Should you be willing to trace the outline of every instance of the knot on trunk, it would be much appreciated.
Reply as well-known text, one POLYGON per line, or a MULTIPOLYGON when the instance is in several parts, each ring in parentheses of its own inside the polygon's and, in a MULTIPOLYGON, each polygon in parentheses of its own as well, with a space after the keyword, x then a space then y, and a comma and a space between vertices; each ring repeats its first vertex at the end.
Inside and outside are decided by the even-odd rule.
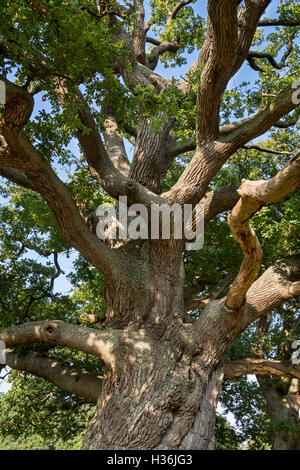
POLYGON ((44 330, 47 341, 56 340, 59 336, 59 325, 58 325, 54 323, 48 323, 44 328, 44 330))

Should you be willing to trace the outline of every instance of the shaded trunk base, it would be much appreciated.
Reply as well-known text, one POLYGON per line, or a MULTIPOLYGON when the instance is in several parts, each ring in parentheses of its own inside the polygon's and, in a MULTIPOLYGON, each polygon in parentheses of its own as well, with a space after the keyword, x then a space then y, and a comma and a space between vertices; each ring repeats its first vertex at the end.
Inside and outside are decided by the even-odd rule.
MULTIPOLYGON (((104 431, 109 428, 105 418, 106 413, 103 404, 104 397, 98 401, 96 414, 90 423, 83 441, 82 450, 213 450, 215 443, 214 432, 217 400, 223 378, 222 369, 217 369, 210 374, 206 384, 202 383, 201 392, 198 397, 198 407, 193 411, 188 409, 186 405, 189 401, 190 396, 174 410, 165 409, 166 398, 169 390, 165 390, 159 395, 153 391, 153 402, 149 403, 149 394, 143 399, 144 392, 140 390, 140 399, 137 403, 137 408, 143 409, 144 416, 140 415, 136 417, 126 415, 128 408, 125 398, 122 407, 122 390, 119 397, 115 397, 119 404, 117 409, 118 421, 112 420, 108 434, 104 431), (152 408, 156 419, 148 414, 152 408), (156 409, 159 402, 160 408, 156 409)), ((194 396, 190 403, 194 403, 194 396)))

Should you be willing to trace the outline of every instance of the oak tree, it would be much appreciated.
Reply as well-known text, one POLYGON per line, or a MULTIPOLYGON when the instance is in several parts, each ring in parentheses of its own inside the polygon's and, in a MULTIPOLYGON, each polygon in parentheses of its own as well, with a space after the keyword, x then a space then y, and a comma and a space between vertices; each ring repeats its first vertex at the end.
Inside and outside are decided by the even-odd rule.
MULTIPOLYGON (((286 164, 262 180, 241 179, 239 186, 216 184, 218 176, 238 151, 254 148, 272 155, 286 155, 285 151, 262 148, 252 141, 275 127, 286 129, 296 124, 299 111, 297 83, 297 35, 299 22, 299 8, 292 0, 279 5, 277 19, 262 18, 272 0, 208 0, 206 25, 197 12, 198 3, 190 0, 162 2, 153 0, 146 22, 143 2, 44 1, 1 2, 0 46, 2 81, 5 85, 6 98, 1 115, 0 175, 22 188, 24 197, 39 195, 52 211, 39 214, 42 220, 51 218, 57 229, 56 249, 43 237, 37 250, 46 256, 52 253, 55 269, 50 276, 50 291, 60 271, 58 252, 72 246, 94 270, 102 273, 105 304, 105 319, 100 328, 78 324, 71 311, 66 314, 67 303, 62 305, 63 316, 56 305, 57 318, 47 310, 38 319, 28 314, 37 297, 29 296, 23 317, 15 319, 4 307, 10 326, 4 318, 0 338, 6 346, 6 364, 50 381, 63 390, 97 402, 95 414, 88 426, 83 443, 83 449, 212 449, 214 445, 214 426, 217 400, 223 378, 251 373, 299 377, 299 366, 263 359, 224 363, 224 355, 235 339, 252 323, 300 293, 300 259, 296 252, 280 253, 277 261, 266 269, 259 241, 249 221, 256 214, 286 197, 300 185, 300 155, 294 147, 286 164), (234 276, 222 275, 226 270, 221 260, 219 282, 201 298, 194 296, 209 286, 204 272, 187 285, 191 257, 185 253, 185 239, 175 238, 173 225, 170 238, 101 240, 96 235, 96 205, 110 198, 116 200, 125 195, 129 204, 143 204, 148 210, 154 205, 203 205, 205 225, 229 210, 228 226, 243 255, 240 269, 234 276), (102 359, 103 376, 74 368, 40 352, 57 346, 69 348, 102 359), (195 47, 201 51, 182 79, 169 79, 154 71, 160 61, 181 66, 195 47), (242 97, 243 84, 232 91, 229 83, 242 67, 250 67, 258 72, 257 91, 248 86, 246 96, 242 97), (74 160, 67 146, 74 137, 80 145, 81 157, 74 160), (124 137, 135 147, 132 160, 128 159, 124 137), (183 171, 176 166, 177 158, 188 153, 183 171), (35 105, 41 94, 46 105, 35 115, 35 105), (61 169, 75 167, 74 177, 66 178, 61 169), (176 183, 169 185, 170 170, 178 173, 176 183), (261 28, 279 27, 266 38, 261 28), (200 315, 187 315, 201 306, 200 315), (147 36, 151 28, 155 37, 147 36), (251 50, 258 45, 264 50, 251 50)), ((19 244, 17 260, 25 249, 35 248, 20 231, 15 239, 19 244)), ((15 273, 15 261, 11 268, 3 270, 7 286, 23 279, 15 273)), ((41 298, 47 298, 49 291, 41 288, 41 298)), ((33 218, 32 222, 42 231, 41 222, 33 218)), ((95 289, 103 287, 99 277, 95 289)))

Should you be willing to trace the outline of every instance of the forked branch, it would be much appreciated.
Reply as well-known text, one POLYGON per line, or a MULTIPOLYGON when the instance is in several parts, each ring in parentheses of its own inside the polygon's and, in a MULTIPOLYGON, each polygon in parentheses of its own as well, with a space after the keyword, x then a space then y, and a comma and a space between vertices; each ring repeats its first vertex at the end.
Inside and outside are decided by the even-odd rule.
POLYGON ((265 26, 299 26, 300 24, 300 19, 293 19, 280 18, 276 19, 263 19, 259 21, 258 26, 264 27, 265 26))

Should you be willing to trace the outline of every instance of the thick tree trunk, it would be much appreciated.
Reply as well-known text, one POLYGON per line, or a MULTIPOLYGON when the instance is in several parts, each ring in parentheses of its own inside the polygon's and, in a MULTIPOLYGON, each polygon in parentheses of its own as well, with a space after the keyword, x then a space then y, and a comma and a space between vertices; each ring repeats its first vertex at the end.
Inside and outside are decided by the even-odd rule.
POLYGON ((183 269, 181 257, 181 250, 169 241, 158 241, 144 244, 139 253, 139 260, 144 267, 133 272, 128 264, 128 276, 126 280, 119 278, 107 280, 106 288, 107 316, 110 326, 120 330, 119 340, 115 347, 115 366, 105 371, 101 395, 98 401, 96 413, 88 428, 83 444, 83 449, 214 449, 214 428, 217 399, 222 380, 222 371, 221 362, 224 351, 222 343, 219 351, 212 343, 209 331, 198 350, 191 348, 185 334, 186 330, 192 328, 192 324, 184 323, 183 282, 183 269))

